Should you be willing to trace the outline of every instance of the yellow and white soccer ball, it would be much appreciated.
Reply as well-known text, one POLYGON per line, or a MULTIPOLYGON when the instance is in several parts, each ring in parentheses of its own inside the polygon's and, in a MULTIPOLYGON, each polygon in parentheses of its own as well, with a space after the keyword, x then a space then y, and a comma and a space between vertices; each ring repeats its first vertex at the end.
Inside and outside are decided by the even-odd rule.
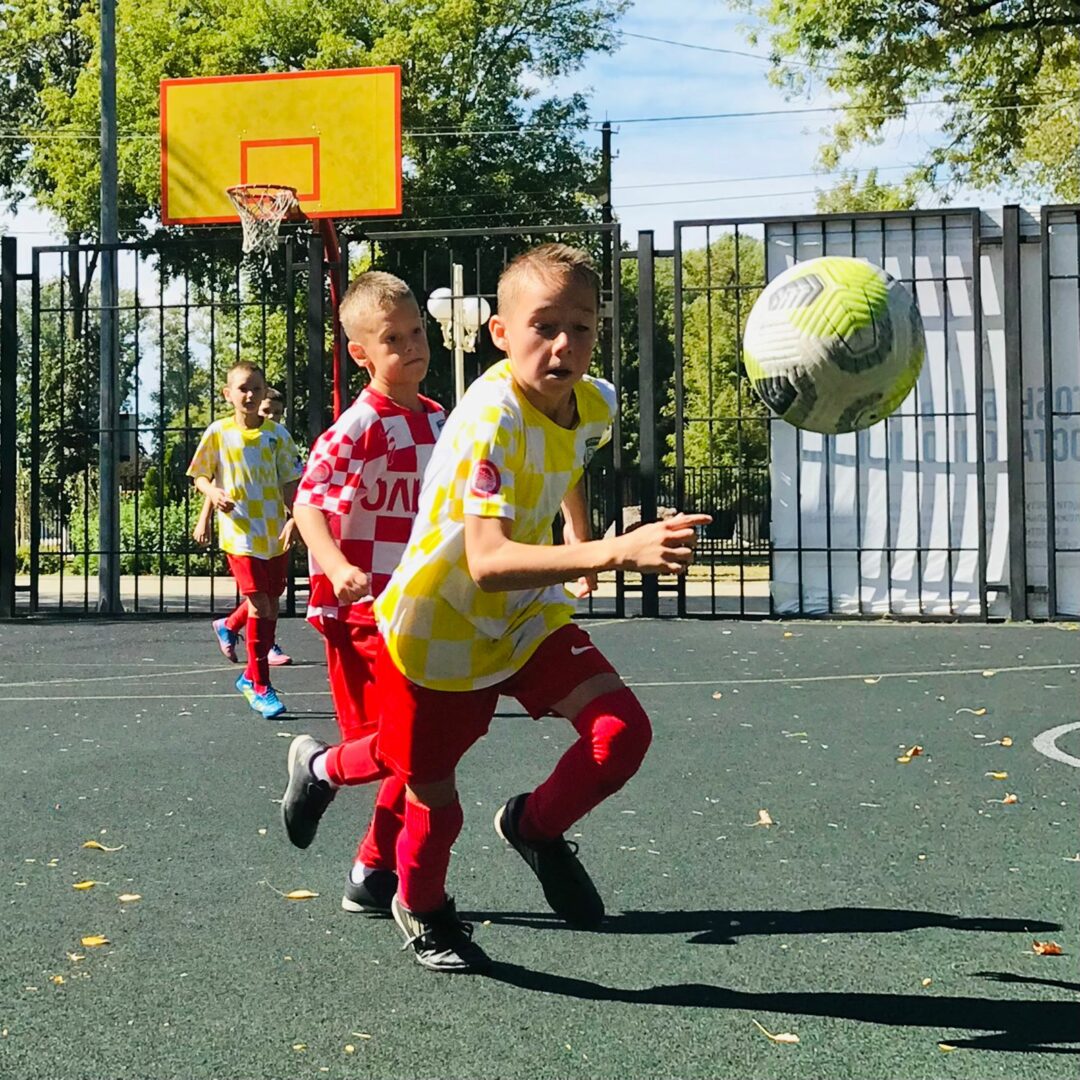
POLYGON ((775 414, 799 428, 829 434, 839 434, 869 427, 897 409, 916 383, 926 351, 922 320, 911 294, 885 271, 859 258, 826 256, 795 264, 768 284, 753 306, 745 328, 743 360, 747 375, 759 396, 775 414))

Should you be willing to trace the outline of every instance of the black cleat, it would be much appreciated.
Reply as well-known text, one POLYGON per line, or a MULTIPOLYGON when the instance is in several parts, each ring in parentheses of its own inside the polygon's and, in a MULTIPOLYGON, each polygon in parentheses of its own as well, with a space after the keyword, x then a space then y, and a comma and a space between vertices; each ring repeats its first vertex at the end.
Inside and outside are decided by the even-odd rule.
POLYGON ((398 880, 396 873, 388 870, 374 869, 366 874, 362 883, 358 884, 347 878, 345 890, 341 903, 342 909, 349 912, 360 912, 390 914, 392 899, 397 890, 398 880))
POLYGON ((282 819, 289 839, 294 846, 306 849, 315 837, 319 821, 336 793, 336 789, 324 781, 316 779, 310 769, 311 759, 318 753, 328 748, 328 744, 309 735, 299 735, 292 740, 288 754, 287 765, 289 780, 281 805, 282 819))
POLYGON ((436 911, 420 915, 409 911, 395 894, 392 900, 391 908, 394 919, 406 938, 403 950, 411 947, 416 961, 429 970, 446 973, 484 973, 490 970, 491 962, 486 953, 472 941, 473 925, 458 917, 453 899, 448 898, 444 906, 436 911))
POLYGON ((605 912, 604 903, 587 872, 577 857, 577 845, 559 837, 551 841, 533 842, 524 839, 517 829, 528 795, 522 794, 512 798, 498 811, 494 822, 496 830, 525 860, 541 883, 545 897, 553 911, 575 928, 594 929, 602 922, 605 912))

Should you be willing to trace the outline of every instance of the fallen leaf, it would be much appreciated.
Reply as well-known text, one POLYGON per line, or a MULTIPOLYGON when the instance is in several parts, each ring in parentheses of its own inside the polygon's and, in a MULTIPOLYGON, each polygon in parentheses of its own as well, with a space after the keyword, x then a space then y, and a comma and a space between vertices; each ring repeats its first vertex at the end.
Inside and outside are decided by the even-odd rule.
POLYGON ((91 935, 80 938, 81 945, 85 947, 97 947, 106 945, 110 943, 109 939, 102 935, 91 935))
POLYGON ((265 828, 259 828, 257 831, 260 836, 265 836, 267 833, 267 829, 265 828))
POLYGON ((993 669, 987 669, 982 672, 982 676, 988 678, 994 676, 997 672, 993 669))
POLYGON ((1015 794, 1007 793, 1001 801, 1002 804, 1009 805, 1014 804, 1018 802, 1018 796, 1015 794))
POLYGON ((107 852, 115 852, 124 848, 124 844, 114 847, 109 847, 102 844, 95 840, 90 840, 80 845, 85 849, 101 850, 107 852))
POLYGON ((798 1034, 785 1032, 775 1034, 771 1033, 755 1019, 751 1018, 752 1023, 770 1040, 777 1043, 790 1044, 796 1044, 800 1042, 798 1034))
POLYGON ((291 900, 306 900, 316 898, 320 895, 316 892, 305 889, 297 889, 284 894, 284 898, 291 900))
POLYGON ((766 827, 771 826, 775 823, 767 810, 763 809, 758 811, 758 819, 754 823, 750 823, 749 827, 762 826, 766 827))
POLYGON ((941 1042, 939 1042, 938 1045, 939 1050, 946 1053, 957 1051, 957 1047, 953 1045, 941 1042))
POLYGON ((78 962, 86 958, 81 955, 72 953, 68 952, 70 953, 66 953, 67 958, 72 962, 78 962))
POLYGON ((291 1048, 295 1051, 300 1052, 305 1051, 307 1047, 305 1043, 294 1043, 291 1048))
POLYGON ((794 636, 795 635, 791 632, 784 632, 783 637, 786 638, 790 638, 794 636))
POLYGON ((864 683, 868 685, 873 685, 881 681, 882 676, 878 676, 874 677, 867 677, 863 679, 864 683))
POLYGON ((1000 740, 1000 744, 1004 747, 1011 747, 1013 744, 1013 740, 1010 736, 1005 736, 1000 740))
POLYGON ((137 901, 141 899, 141 894, 133 893, 126 893, 118 895, 118 900, 123 903, 128 903, 137 901))
POLYGON ((1080 863, 1080 852, 1075 855, 1070 857, 1061 857, 1066 861, 1080 863))
POLYGON ((345 1054, 351 1054, 355 1053, 355 1046, 352 1044, 345 1044, 344 1049, 345 1054))
POLYGON ((66 982, 63 976, 59 974, 50 977, 51 982, 57 985, 62 985, 66 982))
POLYGON ((711 695, 714 700, 718 700, 722 698, 722 692, 717 691, 711 695))
POLYGON ((905 764, 909 763, 911 761, 911 757, 907 754, 900 756, 896 759, 898 763, 905 764))
POLYGON ((987 712, 987 708, 982 707, 975 709, 964 707, 955 711, 955 715, 966 713, 976 716, 984 716, 987 712))
POLYGON ((984 775, 996 780, 1004 780, 1008 778, 1008 773, 1004 771, 987 771, 984 775))
POLYGON ((85 880, 75 883, 73 883, 72 888, 76 890, 83 891, 88 890, 99 884, 108 884, 106 883, 100 882, 93 880, 85 880))
POLYGON ((912 757, 921 756, 924 751, 922 745, 913 745, 907 752, 907 756, 912 757))
POLYGON ((921 985, 924 987, 930 986, 932 982, 932 978, 925 978, 921 981, 921 985))
POLYGON ((1051 941, 1041 942, 1035 939, 1031 950, 1037 955, 1063 955, 1062 947, 1057 942, 1051 941))
POLYGON ((349 1033, 357 1038, 366 1039, 370 1039, 373 1037, 370 1033, 354 1032, 349 1033))

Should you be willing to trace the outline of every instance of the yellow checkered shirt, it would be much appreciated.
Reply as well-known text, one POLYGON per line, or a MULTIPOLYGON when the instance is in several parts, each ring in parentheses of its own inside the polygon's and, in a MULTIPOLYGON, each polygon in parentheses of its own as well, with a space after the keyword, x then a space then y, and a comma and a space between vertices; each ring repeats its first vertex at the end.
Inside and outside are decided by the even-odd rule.
POLYGON ((191 477, 205 476, 225 491, 236 505, 230 513, 217 512, 219 546, 225 553, 271 559, 285 550, 278 538, 286 520, 286 510, 282 493, 283 486, 300 478, 303 466, 291 434, 281 425, 266 419, 259 428, 246 429, 231 417, 214 421, 205 431, 186 474, 191 477))
POLYGON ((409 680, 431 689, 461 691, 492 686, 517 672, 552 631, 572 620, 573 609, 564 586, 485 593, 469 575, 464 544, 464 522, 466 514, 512 520, 511 539, 526 544, 551 544, 553 520, 565 495, 578 481, 593 452, 609 439, 617 402, 612 384, 587 376, 575 386, 579 423, 572 431, 560 427, 529 404, 513 383, 508 361, 503 360, 475 381, 448 419, 426 470, 416 518, 404 556, 373 609, 392 659, 409 680))

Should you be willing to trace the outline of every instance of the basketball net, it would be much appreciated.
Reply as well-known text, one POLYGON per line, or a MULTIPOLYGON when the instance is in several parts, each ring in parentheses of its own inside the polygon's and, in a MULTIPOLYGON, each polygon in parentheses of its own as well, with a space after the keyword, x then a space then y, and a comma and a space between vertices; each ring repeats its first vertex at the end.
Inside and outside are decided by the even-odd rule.
POLYGON ((227 193, 238 213, 243 229, 242 249, 245 254, 255 253, 268 255, 276 249, 280 225, 298 206, 296 189, 287 185, 265 184, 245 184, 228 188, 227 193))

